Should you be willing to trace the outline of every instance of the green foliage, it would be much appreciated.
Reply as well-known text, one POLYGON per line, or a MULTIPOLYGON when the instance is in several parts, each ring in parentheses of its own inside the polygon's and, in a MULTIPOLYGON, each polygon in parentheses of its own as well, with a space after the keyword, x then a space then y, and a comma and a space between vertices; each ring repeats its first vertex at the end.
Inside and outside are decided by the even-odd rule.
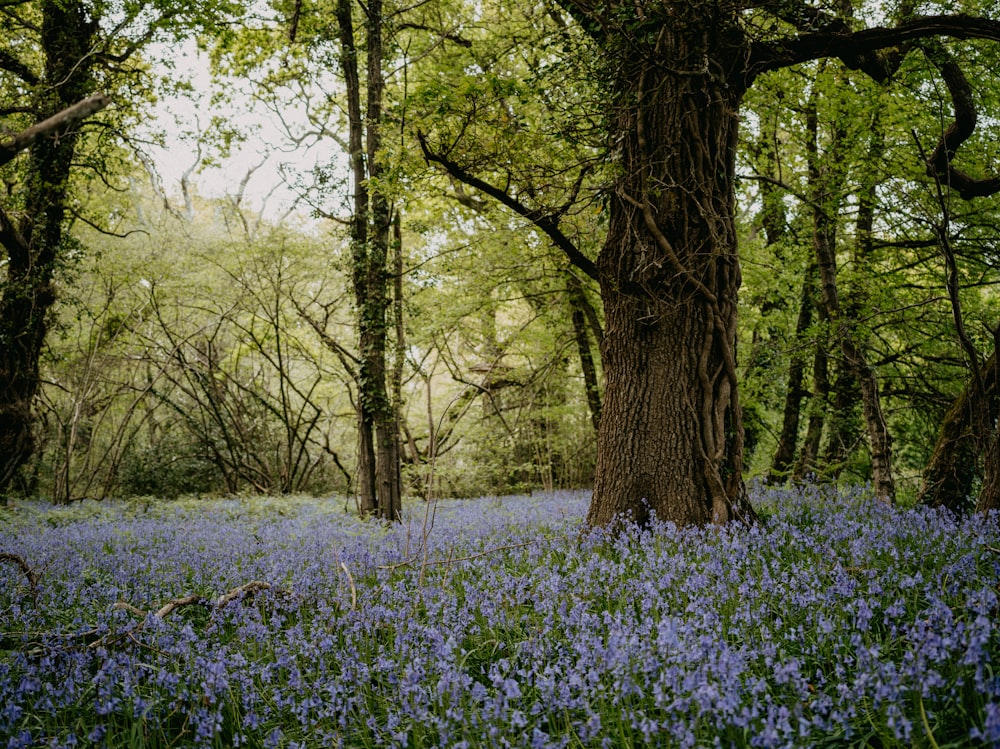
MULTIPOLYGON (((359 311, 352 300, 346 205, 345 112, 339 42, 332 2, 283 2, 255 8, 253 23, 226 23, 244 10, 227 2, 183 6, 170 2, 95 5, 109 54, 135 50, 129 60, 99 76, 117 104, 85 129, 72 185, 75 211, 97 226, 129 237, 110 237, 77 220, 62 247, 58 283, 67 304, 58 314, 46 354, 39 461, 32 468, 39 492, 62 499, 136 491, 181 492, 202 459, 213 462, 205 489, 231 491, 350 490, 354 479, 359 311), (166 47, 146 45, 194 36, 216 64, 215 97, 253 95, 255 116, 276 111, 287 130, 274 145, 298 153, 321 142, 333 155, 289 177, 312 216, 293 213, 277 228, 245 208, 242 195, 206 201, 189 189, 182 219, 161 207, 179 197, 144 185, 143 171, 116 134, 130 131, 143 114, 157 76, 171 63, 160 90, 189 90, 195 84, 166 47)), ((425 163, 419 141, 521 204, 530 215, 556 215, 560 229, 589 259, 597 257, 607 226, 606 187, 613 178, 596 50, 582 28, 552 4, 447 1, 414 6, 390 3, 386 8, 386 86, 380 175, 365 187, 391 195, 402 216, 404 342, 390 341, 388 356, 401 361, 401 393, 390 397, 403 415, 404 470, 415 495, 468 495, 589 483, 595 439, 572 325, 566 257, 529 220, 425 163)), ((952 117, 952 102, 928 56, 916 50, 883 86, 836 62, 810 63, 759 78, 747 96, 739 158, 739 234, 743 277, 738 348, 750 475, 769 472, 784 414, 791 363, 803 365, 797 450, 802 455, 809 416, 822 417, 823 430, 813 470, 828 478, 866 479, 871 466, 857 402, 836 405, 838 383, 849 385, 837 326, 821 319, 819 287, 805 283, 814 264, 814 207, 826 207, 836 230, 837 279, 848 325, 878 376, 904 492, 914 493, 942 414, 970 375, 956 338, 935 232, 946 206, 959 265, 963 313, 974 344, 985 356, 999 312, 996 199, 940 201, 922 161, 952 117), (874 224, 869 238, 858 226, 859 205, 874 194, 874 224), (828 390, 820 393, 818 355, 826 355, 828 390), (809 325, 795 330, 803 300, 813 307, 809 325)), ((998 55, 993 45, 951 41, 947 51, 971 70, 974 99, 984 113, 996 111, 998 55)), ((191 126, 192 150, 202 166, 219 163, 257 123, 215 118, 191 126)), ((0 21, 21 60, 35 71, 43 63, 34 36, 41 4, 21 3, 0 21)), ((978 130, 958 155, 962 168, 978 177, 995 173, 996 119, 981 116, 978 130)), ((1 71, 8 129, 26 126, 32 91, 1 71)), ((21 162, 5 167, 12 216, 23 209, 21 162)), ((745 17, 754 34, 771 39, 789 32, 789 25, 745 17)), ((601 323, 597 288, 587 280, 582 293, 601 323)), ((589 344, 601 373, 596 329, 588 322, 589 344)), ((620 22, 643 33, 629 7, 620 22)))
POLYGON ((191 446, 165 437, 155 444, 144 445, 138 441, 131 444, 124 454, 117 476, 117 484, 123 496, 145 496, 172 499, 185 495, 212 492, 224 485, 215 465, 209 460, 193 451, 191 446))

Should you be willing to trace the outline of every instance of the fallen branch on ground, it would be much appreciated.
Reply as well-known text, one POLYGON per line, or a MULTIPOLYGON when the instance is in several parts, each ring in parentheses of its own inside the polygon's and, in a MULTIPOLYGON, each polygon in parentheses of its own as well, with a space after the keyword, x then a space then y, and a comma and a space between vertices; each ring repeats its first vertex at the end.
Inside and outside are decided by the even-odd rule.
POLYGON ((17 565, 28 579, 30 593, 33 600, 36 604, 39 593, 39 577, 22 557, 16 554, 7 552, 0 552, 0 561, 9 561, 17 565))
POLYGON ((113 639, 130 638, 134 640, 134 635, 142 630, 147 617, 152 616, 162 620, 178 609, 194 605, 199 605, 209 609, 221 609, 233 602, 265 590, 270 590, 279 595, 291 596, 290 590, 273 586, 269 583, 255 580, 236 587, 215 599, 195 594, 172 599, 164 603, 155 611, 146 611, 124 601, 117 601, 112 608, 116 610, 123 610, 143 619, 132 627, 120 632, 110 633, 88 644, 88 648, 100 647, 113 639))

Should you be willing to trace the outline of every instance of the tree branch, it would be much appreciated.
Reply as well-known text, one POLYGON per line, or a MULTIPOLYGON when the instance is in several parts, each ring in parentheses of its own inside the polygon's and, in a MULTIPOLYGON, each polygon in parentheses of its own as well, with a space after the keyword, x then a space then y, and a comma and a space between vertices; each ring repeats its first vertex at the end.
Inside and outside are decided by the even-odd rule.
POLYGON ((862 70, 876 80, 883 81, 892 73, 902 59, 897 50, 908 42, 934 37, 946 36, 958 39, 983 39, 1000 42, 1000 21, 963 14, 914 17, 894 27, 874 27, 851 33, 846 31, 825 31, 805 34, 771 42, 759 42, 753 45, 748 66, 748 76, 750 81, 761 73, 824 57, 840 58, 849 68, 862 70), (887 55, 886 51, 896 48, 896 56, 887 55))
POLYGON ((29 591, 33 599, 37 602, 39 594, 39 577, 21 556, 13 553, 5 552, 0 552, 0 561, 8 561, 13 563, 20 569, 27 579, 29 584, 29 591))
POLYGON ((927 175, 955 190, 964 199, 993 195, 1000 191, 1000 177, 976 179, 954 166, 953 161, 959 148, 974 132, 977 122, 977 114, 971 87, 965 74, 948 51, 936 39, 925 44, 925 53, 930 61, 937 66, 948 89, 953 103, 955 118, 942 135, 933 152, 925 158, 927 175))
POLYGON ((33 86, 39 84, 39 78, 31 69, 31 68, 6 50, 0 50, 0 69, 5 70, 15 75, 26 83, 33 86))
POLYGON ((457 33, 440 30, 424 24, 412 23, 402 23, 395 26, 395 31, 406 30, 416 30, 436 34, 445 40, 450 41, 464 48, 472 48, 473 42, 457 33))
POLYGON ((549 238, 566 255, 570 262, 591 278, 599 281, 599 276, 596 264, 582 253, 571 240, 559 229, 558 222, 559 213, 551 214, 529 208, 505 191, 490 184, 474 176, 446 156, 431 150, 423 133, 418 132, 417 136, 426 161, 440 164, 449 175, 491 197, 519 215, 531 222, 549 238))
POLYGON ((28 241, 21 233, 4 210, 0 207, 0 245, 6 249, 9 255, 17 255, 27 253, 29 248, 28 241))
POLYGON ((0 144, 0 167, 14 159, 19 152, 29 147, 40 138, 69 127, 74 124, 87 118, 109 105, 111 101, 105 94, 96 94, 30 127, 0 144))
POLYGON ((593 40, 600 43, 606 38, 607 32, 605 19, 595 7, 596 3, 586 2, 586 0, 556 0, 558 6, 568 13, 593 40))

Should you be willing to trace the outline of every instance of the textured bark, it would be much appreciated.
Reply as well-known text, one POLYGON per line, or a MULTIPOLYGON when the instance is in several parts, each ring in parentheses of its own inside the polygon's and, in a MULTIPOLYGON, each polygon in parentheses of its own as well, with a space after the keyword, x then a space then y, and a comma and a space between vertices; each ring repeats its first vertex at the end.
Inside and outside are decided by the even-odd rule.
POLYGON ((660 17, 649 7, 626 44, 606 44, 605 52, 612 60, 612 132, 619 136, 620 176, 611 203, 609 235, 597 261, 606 321, 602 354, 606 379, 593 498, 587 521, 602 526, 626 515, 641 523, 653 516, 682 525, 724 522, 753 514, 745 500, 742 479, 742 428, 735 373, 736 300, 740 277, 735 241, 733 183, 738 109, 743 92, 740 49, 746 44, 733 16, 706 17, 698 7, 674 4, 660 17))
POLYGON ((976 505, 977 512, 983 513, 1000 510, 1000 437, 994 432, 986 450, 984 457, 985 464, 984 469, 983 483, 976 505))
MULTIPOLYGON (((0 240, 6 252, 5 276, 0 287, 0 498, 5 496, 16 474, 32 454, 34 447, 32 406, 39 387, 39 358, 48 328, 48 315, 57 298, 52 280, 62 258, 70 174, 78 137, 72 118, 47 134, 36 137, 30 145, 24 170, 25 197, 21 222, 17 226, 0 210, 0 240)), ((45 72, 34 103, 40 123, 93 94, 92 40, 98 26, 91 20, 82 2, 45 2, 41 22, 41 40, 45 61, 45 72)))
MULTIPOLYGON (((972 377, 946 413, 942 420, 935 446, 924 470, 919 502, 925 505, 945 508, 960 514, 966 510, 972 493, 979 453, 976 423, 979 414, 975 404, 978 385, 972 377)), ((987 398, 994 399, 996 392, 996 353, 994 353, 983 368, 983 384, 987 398)))

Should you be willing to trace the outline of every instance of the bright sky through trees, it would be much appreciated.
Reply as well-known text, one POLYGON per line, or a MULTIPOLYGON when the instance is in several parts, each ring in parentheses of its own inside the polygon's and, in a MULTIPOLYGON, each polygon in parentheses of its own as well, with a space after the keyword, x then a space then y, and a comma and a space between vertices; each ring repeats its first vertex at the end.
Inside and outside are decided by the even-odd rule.
POLYGON ((150 142, 145 151, 166 195, 172 198, 182 196, 182 182, 186 179, 195 194, 208 198, 242 196, 242 205, 254 211, 260 211, 270 218, 278 218, 294 208, 303 219, 309 216, 309 209, 301 202, 302 184, 308 184, 310 170, 318 163, 337 158, 336 147, 329 141, 290 143, 285 127, 300 132, 307 128, 302 112, 293 106, 284 110, 280 119, 254 99, 253 82, 229 80, 213 83, 207 57, 192 39, 180 47, 156 53, 174 67, 173 77, 150 110, 150 117, 138 139, 150 142))

